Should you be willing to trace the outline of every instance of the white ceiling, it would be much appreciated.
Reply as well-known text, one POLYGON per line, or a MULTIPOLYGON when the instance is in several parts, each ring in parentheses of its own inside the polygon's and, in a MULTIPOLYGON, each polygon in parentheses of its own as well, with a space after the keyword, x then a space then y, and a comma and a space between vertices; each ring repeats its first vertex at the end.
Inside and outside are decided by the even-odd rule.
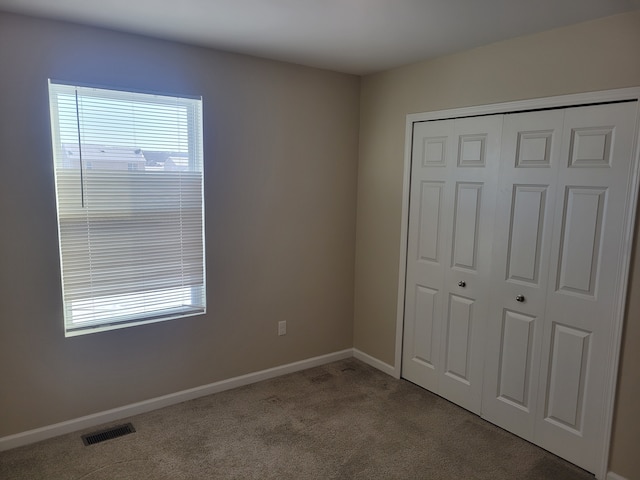
POLYGON ((367 74, 513 37, 537 32, 640 8, 640 0, 173 0, 0 0, 0 10, 73 21, 242 53, 356 74, 367 74))

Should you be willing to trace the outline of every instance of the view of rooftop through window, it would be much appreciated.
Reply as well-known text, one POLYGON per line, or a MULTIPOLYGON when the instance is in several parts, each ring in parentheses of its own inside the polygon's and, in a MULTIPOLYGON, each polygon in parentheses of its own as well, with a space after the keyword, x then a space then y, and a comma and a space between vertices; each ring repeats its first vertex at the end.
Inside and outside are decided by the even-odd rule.
POLYGON ((60 93, 56 96, 59 126, 60 154, 59 160, 64 168, 79 168, 80 158, 84 163, 82 168, 139 171, 189 171, 190 140, 188 107, 182 104, 173 103, 166 97, 148 95, 149 99, 144 102, 110 97, 100 90, 100 96, 83 95, 76 100, 76 92, 60 93))

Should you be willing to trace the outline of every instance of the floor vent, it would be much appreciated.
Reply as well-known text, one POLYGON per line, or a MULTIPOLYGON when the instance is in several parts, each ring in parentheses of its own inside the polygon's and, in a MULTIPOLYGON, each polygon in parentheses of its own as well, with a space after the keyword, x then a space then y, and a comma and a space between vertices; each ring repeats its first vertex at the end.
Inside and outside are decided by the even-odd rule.
POLYGON ((122 436, 136 432, 132 424, 128 423, 123 425, 116 426, 108 429, 93 433, 84 435, 81 437, 85 446, 91 445, 122 436))

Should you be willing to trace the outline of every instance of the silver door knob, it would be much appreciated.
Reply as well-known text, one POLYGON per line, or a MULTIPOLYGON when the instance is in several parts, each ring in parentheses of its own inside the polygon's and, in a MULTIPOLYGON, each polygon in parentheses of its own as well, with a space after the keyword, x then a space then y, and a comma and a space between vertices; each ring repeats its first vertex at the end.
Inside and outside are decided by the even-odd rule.
POLYGON ((459 281, 458 284, 459 287, 464 287, 462 288, 466 287, 466 282, 464 281, 459 281))
POLYGON ((522 295, 517 295, 516 297, 516 301, 520 302, 524 302, 525 301, 525 297, 522 295))

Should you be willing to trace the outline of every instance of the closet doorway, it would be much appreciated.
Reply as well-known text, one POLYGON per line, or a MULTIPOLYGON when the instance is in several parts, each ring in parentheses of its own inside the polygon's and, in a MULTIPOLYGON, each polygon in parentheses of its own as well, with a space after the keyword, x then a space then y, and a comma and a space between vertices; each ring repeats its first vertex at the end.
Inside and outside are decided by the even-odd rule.
POLYGON ((604 478, 608 449, 638 183, 638 88, 413 115, 407 117, 402 264, 400 275, 399 338, 402 354, 402 377, 440 395, 498 425, 604 478))

